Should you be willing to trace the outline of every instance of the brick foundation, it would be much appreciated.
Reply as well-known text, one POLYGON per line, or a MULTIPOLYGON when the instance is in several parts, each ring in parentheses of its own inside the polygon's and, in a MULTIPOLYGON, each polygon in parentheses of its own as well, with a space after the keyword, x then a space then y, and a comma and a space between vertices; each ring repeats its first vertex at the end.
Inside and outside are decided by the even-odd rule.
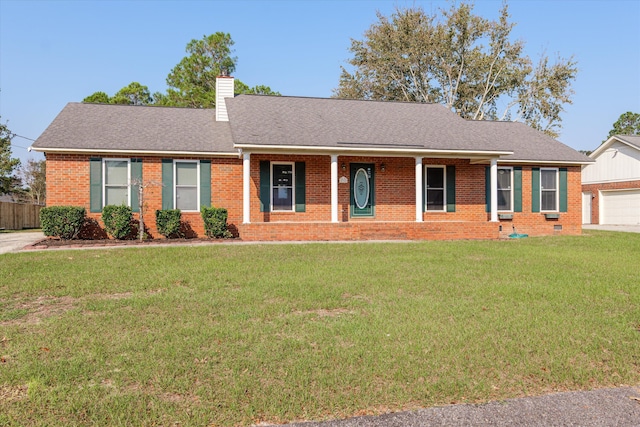
POLYGON ((269 223, 243 224, 239 227, 240 235, 243 240, 254 241, 340 241, 363 240, 445 240, 468 239, 498 239, 498 224, 488 222, 480 223, 457 221, 447 222, 420 223, 412 222, 355 222, 334 224, 329 222, 283 223, 269 223))

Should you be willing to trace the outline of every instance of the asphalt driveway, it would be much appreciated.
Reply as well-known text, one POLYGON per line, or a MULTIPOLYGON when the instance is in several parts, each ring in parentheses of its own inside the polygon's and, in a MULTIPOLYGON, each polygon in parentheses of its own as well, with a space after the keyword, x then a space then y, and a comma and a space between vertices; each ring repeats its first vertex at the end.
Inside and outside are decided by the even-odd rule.
POLYGON ((45 238, 44 233, 37 231, 39 232, 4 232, 0 233, 0 254, 19 251, 25 247, 45 238))
POLYGON ((365 416, 325 422, 313 422, 289 424, 288 427, 424 427, 449 426, 535 427, 539 426, 624 427, 640 427, 640 396, 638 387, 621 387, 588 391, 556 393, 543 396, 512 399, 479 405, 463 404, 428 408, 415 411, 392 413, 379 416, 365 416))

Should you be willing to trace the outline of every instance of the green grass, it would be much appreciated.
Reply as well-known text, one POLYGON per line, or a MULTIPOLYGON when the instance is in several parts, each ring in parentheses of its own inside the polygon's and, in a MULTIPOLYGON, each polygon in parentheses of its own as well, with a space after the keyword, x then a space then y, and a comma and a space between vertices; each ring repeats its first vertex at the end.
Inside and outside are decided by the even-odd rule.
POLYGON ((0 425, 169 425, 220 426, 340 417, 461 402, 477 402, 557 391, 640 384, 640 235, 590 231, 579 237, 530 238, 517 241, 471 241, 380 244, 226 245, 21 253, 0 255, 0 425))

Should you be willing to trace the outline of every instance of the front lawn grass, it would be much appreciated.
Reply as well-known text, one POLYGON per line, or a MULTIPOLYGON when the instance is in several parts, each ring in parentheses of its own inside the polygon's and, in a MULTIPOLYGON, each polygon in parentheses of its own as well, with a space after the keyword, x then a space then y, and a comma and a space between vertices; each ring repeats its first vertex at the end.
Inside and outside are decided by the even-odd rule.
POLYGON ((463 402, 477 402, 557 391, 640 384, 640 235, 590 231, 579 237, 528 238, 516 241, 473 241, 361 244, 228 245, 43 252, 0 255, 0 425, 168 425, 221 426, 336 418, 463 402))

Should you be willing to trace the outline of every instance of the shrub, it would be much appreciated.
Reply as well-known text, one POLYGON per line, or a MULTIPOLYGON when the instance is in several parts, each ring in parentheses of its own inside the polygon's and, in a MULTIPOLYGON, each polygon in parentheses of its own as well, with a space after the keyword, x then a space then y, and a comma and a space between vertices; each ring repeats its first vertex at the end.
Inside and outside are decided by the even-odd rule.
POLYGON ((204 223, 205 232, 208 237, 223 238, 228 238, 233 236, 227 229, 227 220, 228 214, 227 209, 223 208, 209 207, 201 206, 201 213, 204 223))
POLYGON ((167 238, 176 237, 180 237, 180 227, 181 211, 178 209, 174 209, 170 210, 156 210, 156 228, 160 234, 167 238))
POLYGON ((102 220, 105 226, 106 232, 115 239, 122 239, 128 236, 132 230, 131 224, 133 217, 131 207, 124 205, 108 205, 103 208, 102 215, 102 220))
POLYGON ((43 208, 40 210, 40 219, 43 232, 46 236, 58 237, 64 240, 68 240, 76 238, 84 223, 86 212, 85 208, 74 206, 52 206, 43 208))

